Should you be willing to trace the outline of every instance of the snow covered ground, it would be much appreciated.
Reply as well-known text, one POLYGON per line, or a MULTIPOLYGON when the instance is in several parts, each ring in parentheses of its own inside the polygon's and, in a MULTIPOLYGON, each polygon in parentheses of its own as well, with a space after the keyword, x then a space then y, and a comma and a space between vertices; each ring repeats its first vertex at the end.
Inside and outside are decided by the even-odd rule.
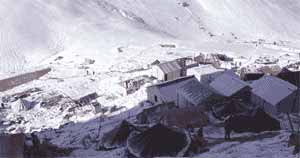
MULTIPOLYGON (((256 68, 263 65, 254 62, 260 58, 279 59, 278 65, 283 66, 300 61, 300 40, 300 3, 296 0, 254 0, 250 1, 240 0, 223 1, 199 0, 66 0, 2 0, 0 6, 0 79, 47 67, 53 68, 51 72, 40 79, 4 92, 0 92, 0 97, 14 94, 32 88, 39 88, 43 91, 34 93, 27 99, 39 102, 60 95, 65 96, 57 105, 49 107, 37 107, 28 111, 17 113, 13 112, 9 109, 1 111, 2 130, 6 130, 11 133, 38 131, 41 137, 50 139, 52 143, 64 147, 72 147, 76 149, 71 156, 108 157, 124 157, 124 149, 118 149, 112 152, 99 152, 94 150, 97 143, 92 143, 86 150, 82 145, 82 139, 89 135, 93 138, 97 137, 100 114, 94 114, 91 106, 77 108, 72 100, 96 91, 99 95, 98 101, 104 106, 110 108, 114 106, 121 107, 119 111, 109 113, 103 124, 108 124, 103 130, 107 131, 124 119, 132 116, 142 109, 138 104, 146 99, 145 86, 140 90, 128 96, 124 95, 118 82, 138 76, 152 74, 149 65, 157 59, 165 61, 188 56, 194 56, 200 53, 222 53, 235 58, 233 63, 240 63, 242 67, 256 68), (159 44, 175 44, 177 48, 162 48, 159 44), (85 63, 86 59, 96 60, 94 64, 85 63)), ((283 130, 278 134, 264 134, 256 140, 252 134, 246 134, 248 141, 223 142, 223 131, 219 128, 209 127, 205 133, 212 141, 219 142, 212 146, 210 151, 198 157, 282 157, 293 158, 292 149, 287 147, 286 142, 289 133, 283 130)), ((230 63, 222 65, 230 69, 230 63)))

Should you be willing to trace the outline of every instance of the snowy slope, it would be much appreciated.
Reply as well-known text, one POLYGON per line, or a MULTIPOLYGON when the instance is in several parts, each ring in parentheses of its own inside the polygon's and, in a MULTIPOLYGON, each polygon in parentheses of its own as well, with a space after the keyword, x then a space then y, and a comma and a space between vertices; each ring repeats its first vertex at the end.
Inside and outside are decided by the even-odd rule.
POLYGON ((195 43, 196 45, 204 41, 216 40, 211 39, 209 35, 217 35, 221 38, 231 38, 234 36, 245 39, 283 39, 288 40, 297 39, 299 36, 300 3, 296 0, 289 0, 285 1, 277 0, 224 0, 220 1, 204 0, 189 0, 185 1, 181 0, 108 0, 13 0, 2 0, 0 4, 0 72, 9 72, 23 69, 31 66, 35 66, 45 59, 54 54, 65 52, 76 54, 82 54, 100 59, 108 64, 111 61, 117 47, 132 45, 145 47, 162 42, 195 43), (183 2, 186 2, 187 7, 183 7, 183 2))

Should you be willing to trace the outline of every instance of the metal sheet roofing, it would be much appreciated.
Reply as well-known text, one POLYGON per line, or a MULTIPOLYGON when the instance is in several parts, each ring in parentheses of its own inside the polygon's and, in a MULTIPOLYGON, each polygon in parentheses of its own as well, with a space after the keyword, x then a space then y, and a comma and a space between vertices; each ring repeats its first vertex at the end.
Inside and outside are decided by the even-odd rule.
POLYGON ((276 105, 285 98, 297 90, 297 87, 288 82, 272 76, 265 76, 260 79, 255 81, 251 84, 252 89, 252 93, 260 97, 266 101, 267 102, 273 105, 276 105))
POLYGON ((239 79, 237 75, 233 74, 230 71, 229 73, 225 72, 213 81, 210 85, 216 92, 224 96, 229 97, 235 94, 239 91, 247 86, 248 86, 248 84, 240 79, 239 79))
POLYGON ((178 63, 177 61, 170 61, 168 62, 163 63, 159 64, 158 63, 158 67, 165 73, 168 73, 176 71, 183 69, 182 68, 178 63))
POLYGON ((209 89, 209 87, 202 84, 198 81, 194 80, 191 80, 177 89, 177 93, 185 97, 187 100, 195 105, 199 105, 200 104, 206 99, 214 93, 209 89))

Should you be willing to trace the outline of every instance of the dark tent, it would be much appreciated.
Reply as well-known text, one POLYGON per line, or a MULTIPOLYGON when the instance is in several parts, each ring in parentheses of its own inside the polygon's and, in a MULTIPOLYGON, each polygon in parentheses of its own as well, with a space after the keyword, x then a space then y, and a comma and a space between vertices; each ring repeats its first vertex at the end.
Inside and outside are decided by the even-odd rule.
POLYGON ((279 73, 277 77, 290 83, 298 87, 300 87, 300 71, 289 71, 288 69, 284 69, 284 71, 283 71, 280 73, 279 73))
POLYGON ((122 146, 126 144, 126 141, 130 134, 134 129, 135 127, 131 124, 125 120, 120 123, 120 124, 110 131, 104 134, 102 140, 102 145, 107 149, 111 149, 116 148, 122 146))
POLYGON ((197 128, 205 126, 208 124, 209 120, 208 116, 205 114, 203 108, 199 106, 195 106, 193 107, 189 107, 178 109, 171 109, 167 111, 162 112, 160 115, 162 119, 163 124, 167 125, 168 126, 175 126, 179 128, 186 128, 190 127, 197 128))
POLYGON ((264 73, 248 73, 244 74, 243 80, 246 81, 252 81, 257 80, 264 76, 264 73))
POLYGON ((134 133, 128 138, 127 142, 127 146, 130 153, 137 157, 148 158, 164 156, 173 156, 175 157, 180 156, 184 156, 184 155, 187 151, 189 147, 191 142, 190 138, 187 134, 167 127, 161 124, 158 124, 144 132, 138 134, 134 133))

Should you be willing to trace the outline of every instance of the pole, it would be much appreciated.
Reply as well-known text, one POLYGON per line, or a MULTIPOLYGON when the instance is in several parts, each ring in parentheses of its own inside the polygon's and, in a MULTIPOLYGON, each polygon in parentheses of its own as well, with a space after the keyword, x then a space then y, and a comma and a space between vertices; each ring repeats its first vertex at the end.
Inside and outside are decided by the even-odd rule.
POLYGON ((292 121, 290 117, 290 115, 291 114, 287 113, 288 119, 292 132, 293 133, 294 133, 294 129, 292 121))

